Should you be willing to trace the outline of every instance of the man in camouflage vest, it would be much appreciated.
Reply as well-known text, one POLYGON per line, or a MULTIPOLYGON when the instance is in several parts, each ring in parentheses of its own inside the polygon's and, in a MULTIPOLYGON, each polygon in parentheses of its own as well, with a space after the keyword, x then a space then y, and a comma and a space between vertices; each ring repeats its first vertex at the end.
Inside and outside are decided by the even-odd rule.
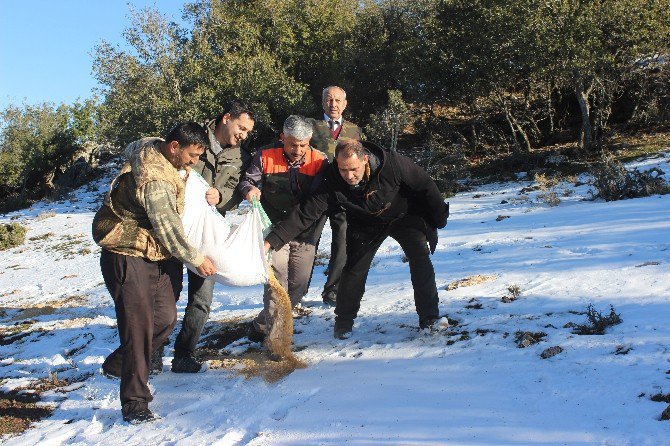
MULTIPOLYGON (((328 86, 322 92, 323 119, 312 119, 313 133, 310 144, 317 149, 327 154, 329 161, 333 161, 336 146, 338 142, 349 140, 361 141, 362 137, 361 129, 355 124, 343 119, 342 113, 347 107, 346 92, 338 86, 328 86)), ((328 268, 328 276, 322 294, 323 302, 331 306, 335 306, 338 287, 344 265, 346 261, 346 213, 342 212, 334 212, 328 215, 332 232, 331 250, 328 268)))
MULTIPOLYGON (((328 162, 325 154, 310 147, 309 142, 312 135, 312 124, 302 116, 292 115, 285 120, 280 138, 283 144, 279 147, 275 144, 259 150, 239 184, 238 188, 248 201, 258 199, 274 225, 283 221, 293 208, 305 200, 319 185, 328 162)), ((274 252, 272 258, 272 266, 275 277, 287 291, 292 306, 296 306, 307 292, 315 255, 315 246, 320 236, 325 219, 321 218, 305 229, 281 249, 274 252)), ((271 299, 270 288, 267 284, 264 291, 264 308, 257 316, 249 327, 248 338, 253 341, 260 342, 270 330, 273 323, 272 316, 276 313, 271 299)))
POLYGON ((179 174, 177 169, 189 170, 209 143, 206 132, 198 123, 181 123, 174 127, 164 138, 144 138, 130 144, 125 151, 128 161, 114 180, 101 208, 94 217, 92 228, 93 240, 102 247, 100 263, 105 284, 114 301, 121 346, 109 356, 103 365, 104 372, 121 378, 120 391, 123 419, 134 424, 157 418, 147 407, 152 398, 148 385, 152 352, 162 346, 176 324, 176 302, 182 287, 182 262, 192 265, 205 277, 217 272, 212 262, 188 244, 180 218, 184 205, 185 182, 179 174))
MULTIPOLYGON (((252 155, 240 145, 247 137, 254 127, 254 113, 248 105, 238 101, 233 101, 227 105, 223 114, 203 125, 207 131, 210 144, 192 169, 199 174, 212 186, 206 193, 206 198, 209 204, 215 206, 224 216, 227 211, 233 209, 242 201, 243 197, 236 189, 241 175, 250 164, 252 155)), ((195 350, 204 326, 209 316, 213 295, 214 282, 199 276, 188 270, 188 301, 180 330, 175 342, 175 350, 171 370, 178 373, 197 373, 201 368, 201 363, 195 357, 195 350)))

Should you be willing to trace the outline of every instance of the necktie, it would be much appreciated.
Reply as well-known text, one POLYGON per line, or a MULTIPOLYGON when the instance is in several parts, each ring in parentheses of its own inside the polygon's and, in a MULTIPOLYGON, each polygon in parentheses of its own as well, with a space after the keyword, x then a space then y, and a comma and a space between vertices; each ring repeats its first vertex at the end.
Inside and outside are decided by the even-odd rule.
POLYGON ((334 132, 336 130, 338 123, 336 120, 330 120, 329 123, 330 130, 334 132))

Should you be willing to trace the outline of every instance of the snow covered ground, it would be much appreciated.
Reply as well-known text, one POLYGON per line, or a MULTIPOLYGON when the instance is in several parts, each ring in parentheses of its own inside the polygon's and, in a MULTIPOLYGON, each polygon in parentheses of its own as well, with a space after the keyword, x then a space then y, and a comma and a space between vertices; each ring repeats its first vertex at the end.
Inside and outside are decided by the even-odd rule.
MULTIPOLYGON (((522 192, 532 181, 487 185, 451 198, 451 216, 433 257, 440 297, 440 311, 458 324, 436 333, 419 332, 408 269, 398 245, 389 239, 378 252, 352 338, 345 340, 332 339, 333 311, 320 305, 324 266, 317 267, 305 304, 313 312, 296 320, 295 351, 309 366, 271 384, 259 377, 247 379, 230 370, 212 367, 196 375, 171 374, 169 349, 163 373, 150 379, 155 398, 150 407, 163 419, 136 427, 121 421, 118 382, 100 375, 100 364, 118 342, 113 305, 104 287, 98 264, 98 249, 90 238, 90 223, 110 179, 106 178, 78 191, 65 201, 41 203, 25 210, 0 216, 0 222, 17 221, 29 227, 26 244, 0 254, 0 329, 18 327, 30 334, 0 347, 0 390, 8 391, 54 373, 74 384, 42 395, 44 403, 55 408, 53 414, 19 436, 1 439, 8 445, 43 444, 204 444, 299 445, 382 444, 551 445, 555 444, 670 445, 670 421, 657 420, 668 403, 651 401, 649 396, 670 391, 670 195, 613 202, 587 201, 589 185, 559 184, 560 205, 551 207, 537 199, 538 191, 522 192), (573 335, 570 323, 585 324, 588 304, 607 315, 611 304, 624 321, 601 335, 573 335), (517 332, 546 333, 539 343, 518 349, 515 339, 517 332), (477 274, 492 276, 492 280, 446 291, 449 283, 477 274), (520 298, 507 304, 501 301, 513 284, 520 289, 520 298), (546 360, 539 355, 553 345, 564 351, 546 360)), ((261 287, 229 288, 217 285, 209 333, 229 320, 250 319, 260 308, 261 287)), ((670 155, 634 164, 645 169, 656 165, 670 173, 670 155)), ((238 340, 231 352, 241 353, 250 345, 238 340)), ((328 248, 331 234, 325 232, 320 250, 328 248)), ((186 299, 184 291, 178 305, 181 320, 186 299)))

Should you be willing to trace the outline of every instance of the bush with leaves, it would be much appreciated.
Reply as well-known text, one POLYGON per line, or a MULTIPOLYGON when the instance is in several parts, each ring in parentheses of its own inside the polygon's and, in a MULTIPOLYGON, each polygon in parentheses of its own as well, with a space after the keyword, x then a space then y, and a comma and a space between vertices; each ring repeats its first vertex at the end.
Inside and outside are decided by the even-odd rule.
POLYGON ((629 170, 610 153, 604 152, 599 163, 592 168, 593 179, 592 184, 597 190, 595 197, 610 201, 670 193, 670 183, 663 178, 664 172, 658 168, 641 171, 635 169, 629 170))
POLYGON ((0 201, 0 210, 9 210, 26 205, 32 200, 41 198, 55 190, 58 175, 67 169, 79 153, 85 152, 90 154, 97 141, 97 108, 96 101, 92 99, 82 103, 78 102, 72 105, 44 103, 39 105, 9 106, 0 112, 0 201))
POLYGON ((388 102, 386 107, 374 114, 370 115, 369 123, 365 128, 365 134, 366 138, 379 143, 383 146, 395 152, 398 146, 398 137, 405 131, 405 127, 410 123, 411 115, 408 104, 402 99, 402 93, 398 90, 388 90, 388 102))
POLYGON ((27 229, 23 226, 17 223, 11 223, 9 224, 0 224, 0 251, 12 248, 20 245, 24 242, 27 229))

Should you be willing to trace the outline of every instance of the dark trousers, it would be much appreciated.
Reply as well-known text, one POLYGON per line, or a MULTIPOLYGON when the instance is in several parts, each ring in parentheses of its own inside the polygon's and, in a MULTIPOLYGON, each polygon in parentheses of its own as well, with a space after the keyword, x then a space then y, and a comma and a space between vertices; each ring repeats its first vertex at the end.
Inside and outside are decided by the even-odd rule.
POLYGON ((176 300, 182 288, 182 264, 171 260, 152 262, 142 258, 116 254, 103 249, 100 261, 102 274, 107 288, 114 302, 121 346, 109 356, 103 365, 104 369, 112 370, 121 376, 120 391, 122 407, 125 412, 130 406, 144 407, 153 399, 148 387, 152 352, 162 346, 176 324, 176 300))
POLYGON ((388 236, 394 238, 400 245, 408 259, 416 309, 420 321, 438 317, 438 295, 436 287, 434 270, 425 233, 426 224, 420 217, 408 215, 384 227, 376 227, 356 225, 349 222, 347 233, 347 257, 339 287, 335 312, 336 322, 351 323, 356 318, 365 289, 365 285, 371 263, 379 247, 388 236))
POLYGON ((323 295, 330 293, 338 294, 338 289, 342 274, 343 268, 346 262, 347 254, 346 247, 347 235, 346 237, 347 227, 346 213, 343 210, 329 215, 330 226, 332 231, 332 237, 330 257, 328 267, 328 276, 323 291, 323 295))
POLYGON ((214 281, 202 277, 188 270, 188 300, 181 328, 175 342, 175 357, 180 357, 193 356, 198 342, 204 326, 208 319, 213 298, 214 281))

